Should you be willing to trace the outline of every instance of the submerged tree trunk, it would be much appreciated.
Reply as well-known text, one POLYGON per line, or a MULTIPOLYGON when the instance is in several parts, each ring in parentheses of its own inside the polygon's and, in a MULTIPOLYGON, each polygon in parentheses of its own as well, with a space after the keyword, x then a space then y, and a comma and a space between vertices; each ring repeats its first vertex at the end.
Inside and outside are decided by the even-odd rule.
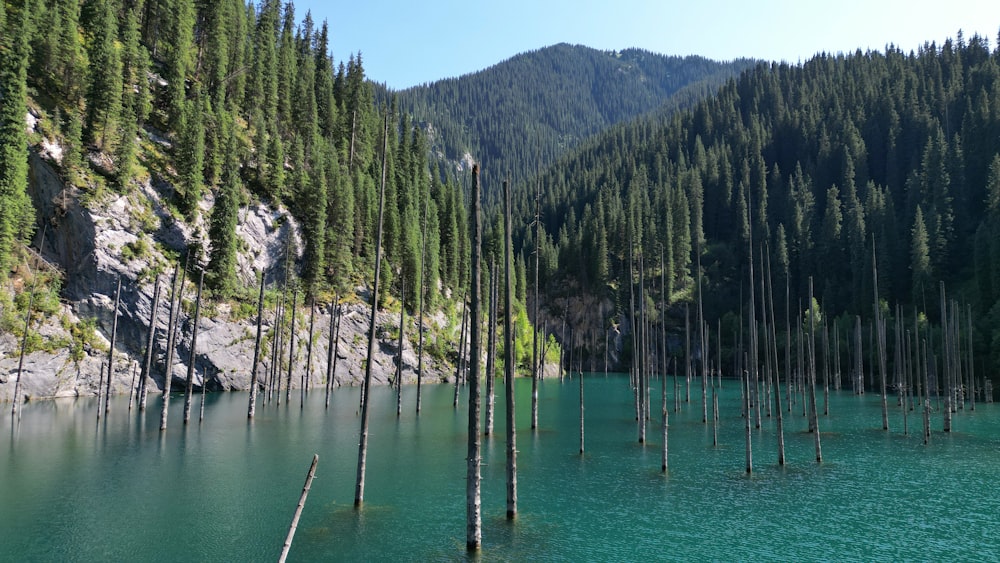
POLYGON ((810 321, 809 362, 809 369, 810 379, 809 383, 810 393, 810 426, 814 434, 814 438, 816 457, 818 463, 822 463, 822 455, 820 434, 820 430, 818 426, 818 417, 816 397, 815 334, 815 311, 813 297, 813 281, 810 275, 809 282, 809 296, 810 302, 809 317, 810 321))
POLYGON ((258 373, 262 340, 262 323, 265 281, 263 268, 260 273, 260 286, 258 302, 257 321, 257 326, 255 342, 254 356, 251 373, 251 377, 250 392, 248 404, 248 419, 252 419, 255 414, 257 391, 258 393, 258 373))
POLYGON ((416 399, 416 413, 419 414, 421 410, 422 394, 423 358, 424 324, 424 301, 425 284, 426 237, 427 198, 425 198, 422 213, 421 242, 420 269, 420 281, 418 287, 418 355, 416 399))
POLYGON ((364 387, 362 392, 361 423, 354 507, 359 507, 363 504, 365 478, 368 432, 370 387, 372 379, 372 368, 375 352, 375 340, 377 313, 379 285, 381 272, 383 225, 387 158, 388 126, 388 118, 386 115, 383 131, 382 169, 379 196, 378 218, 376 236, 376 251, 370 320, 368 339, 368 352, 365 367, 364 387))
MULTIPOLYGON (((183 420, 184 424, 189 423, 193 392, 193 383, 197 350, 197 342, 200 314, 203 283, 204 279, 204 268, 200 273, 196 301, 195 314, 193 322, 191 346, 188 365, 185 393, 185 400, 183 416, 183 420)), ((202 384, 205 385, 204 374, 202 384)))
POLYGON ((304 407, 304 402, 305 396, 311 384, 311 374, 312 358, 314 339, 315 301, 315 297, 312 297, 310 304, 310 313, 309 328, 307 346, 306 368, 304 374, 300 380, 300 409, 304 407))
POLYGON ((535 249, 534 288, 534 315, 531 321, 533 337, 532 352, 532 378, 531 413, 531 429, 535 430, 538 426, 538 384, 540 368, 538 354, 538 337, 539 293, 540 233, 540 210, 541 184, 537 181, 535 200, 535 249))
POLYGON ((110 398, 113 375, 113 361, 114 349, 116 344, 118 323, 120 315, 119 310, 120 306, 121 288, 121 277, 119 274, 117 285, 114 309, 114 318, 108 356, 108 375, 106 383, 105 401, 103 409, 106 415, 110 409, 110 398))
POLYGON ((335 375, 335 362, 336 364, 335 350, 338 337, 334 328, 339 329, 339 294, 337 294, 334 301, 330 307, 330 317, 327 352, 327 366, 325 388, 325 407, 329 408, 330 395, 335 375))
POLYGON ((490 300, 488 310, 488 333, 486 375, 486 392, 485 435, 489 436, 493 433, 494 413, 495 362, 496 356, 498 292, 498 278, 496 264, 491 261, 490 272, 490 300))
POLYGON ((405 328, 405 304, 404 300, 405 296, 405 270, 401 278, 400 297, 399 337, 398 340, 397 366, 395 378, 396 394, 396 413, 397 417, 401 417, 401 388, 403 360, 403 348, 405 328))
POLYGON ((509 182, 505 180, 503 185, 505 206, 504 239, 504 281, 505 302, 504 306, 505 350, 506 418, 507 447, 506 452, 507 506, 506 513, 508 519, 515 519, 517 512, 516 442, 515 422, 514 365, 513 334, 513 283, 511 198, 509 182))
POLYGON ((469 326, 471 350, 469 356, 470 365, 469 386, 468 444, 467 453, 467 550, 474 551, 480 549, 482 541, 481 522, 481 442, 479 429, 481 404, 479 386, 481 375, 481 338, 482 328, 481 301, 482 269, 481 264, 482 228, 481 195, 478 166, 474 164, 472 172, 472 209, 471 258, 471 297, 469 326))
POLYGON ((463 309, 463 313, 460 332, 460 337, 458 349, 458 356, 456 369, 453 402, 453 406, 456 410, 458 407, 460 387, 462 383, 463 361, 465 357, 466 343, 466 334, 468 311, 468 302, 467 304, 468 292, 463 295, 462 305, 463 309))
POLYGON ((290 406, 290 396, 292 380, 292 372, 294 364, 295 352, 296 330, 297 296, 298 287, 297 283, 293 288, 293 298, 292 305, 291 322, 289 330, 289 345, 285 396, 286 406, 290 406))
POLYGON ((661 414, 662 420, 662 437, 663 441, 662 448, 661 469, 665 474, 668 470, 668 454, 669 450, 668 445, 669 417, 668 413, 669 411, 667 401, 666 380, 667 380, 665 373, 661 381, 662 405, 662 410, 661 414))
MULTIPOLYGON (((169 329, 168 330, 168 339, 162 400, 160 431, 166 431, 168 415, 169 399, 173 373, 173 356, 175 349, 177 328, 183 295, 183 287, 185 282, 187 266, 187 257, 185 263, 180 272, 179 284, 172 285, 169 329)), ((175 269, 174 281, 177 282, 177 273, 175 269)))
MULTIPOLYGON (((21 402, 20 391, 20 385, 24 359, 26 351, 35 293, 33 284, 32 289, 29 295, 29 302, 25 318, 24 328, 19 356, 19 360, 15 383, 15 387, 11 414, 13 419, 19 419, 19 406, 21 402)), ((99 383, 99 391, 98 412, 97 417, 100 418, 100 381, 99 383)))
POLYGON ((287 559, 300 517, 308 496, 315 473, 318 462, 318 454, 315 453, 307 475, 303 489, 291 522, 290 527, 283 546, 282 551, 279 557, 279 563, 284 563, 287 559))
POLYGON ((147 402, 148 383, 150 379, 154 346, 155 346, 156 327, 158 315, 158 310, 161 292, 161 279, 157 275, 154 287, 154 292, 149 329, 143 368, 140 376, 139 391, 138 408, 140 412, 145 410, 147 402))
POLYGON ((881 317, 881 312, 879 302, 878 282, 877 265, 874 239, 873 241, 872 261, 874 292, 874 316, 876 335, 877 333, 878 358, 877 358, 881 380, 881 392, 882 414, 883 430, 889 431, 886 381, 887 377, 886 370, 885 329, 884 323, 881 317))

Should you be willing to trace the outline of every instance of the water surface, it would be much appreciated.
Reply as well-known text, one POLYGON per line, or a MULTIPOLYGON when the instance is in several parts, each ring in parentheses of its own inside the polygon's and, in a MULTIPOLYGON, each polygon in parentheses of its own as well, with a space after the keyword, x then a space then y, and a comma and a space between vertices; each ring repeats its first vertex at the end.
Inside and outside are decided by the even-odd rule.
MULTIPOLYGON (((902 434, 902 411, 893 408, 890 433, 882 431, 878 396, 832 393, 829 415, 820 419, 824 463, 816 464, 813 441, 798 404, 785 420, 786 466, 776 465, 775 419, 764 416, 761 430, 753 429, 754 473, 744 472, 744 429, 736 383, 727 382, 720 401, 719 445, 713 447, 712 424, 702 424, 700 385, 692 390, 692 403, 669 415, 669 472, 662 474, 658 380, 654 382, 654 412, 644 445, 639 443, 627 377, 586 377, 586 454, 579 454, 579 390, 576 381, 544 380, 540 386, 540 429, 530 430, 530 380, 518 381, 517 422, 519 516, 513 523, 505 520, 505 435, 502 392, 498 398, 494 435, 483 440, 483 560, 924 560, 993 559, 1000 548, 1000 498, 995 482, 1000 474, 1000 413, 993 404, 956 414, 953 434, 941 434, 941 413, 934 413, 932 444, 922 444, 919 416, 909 413, 909 435, 902 434)), ((467 395, 458 410, 452 408, 452 386, 424 386, 423 413, 414 414, 415 386, 403 389, 403 415, 397 419, 393 391, 373 388, 365 506, 353 509, 359 424, 357 388, 337 388, 328 410, 321 390, 312 392, 301 409, 297 394, 291 404, 258 406, 256 420, 246 422, 246 393, 209 395, 203 420, 182 422, 183 398, 172 398, 168 430, 159 432, 159 399, 145 415, 127 413, 127 399, 113 400, 111 414, 97 423, 95 398, 28 403, 18 425, 7 414, 0 421, 0 560, 153 561, 201 560, 264 561, 277 559, 313 453, 320 454, 317 472, 291 551, 291 560, 383 560, 448 561, 464 559, 467 395)))

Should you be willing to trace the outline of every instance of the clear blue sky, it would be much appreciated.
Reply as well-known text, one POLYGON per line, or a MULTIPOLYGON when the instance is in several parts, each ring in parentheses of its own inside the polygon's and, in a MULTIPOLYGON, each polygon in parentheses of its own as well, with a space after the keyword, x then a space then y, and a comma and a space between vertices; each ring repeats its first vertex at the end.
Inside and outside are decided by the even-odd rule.
POLYGON ((856 48, 882 50, 889 42, 909 51, 928 41, 940 42, 962 30, 967 38, 978 32, 995 47, 1000 24, 1000 0, 829 0, 822 2, 807 0, 512 0, 496 2, 441 0, 414 1, 410 0, 300 0, 294 4, 299 21, 309 9, 315 21, 328 20, 334 60, 346 60, 350 54, 361 52, 368 77, 398 89, 481 70, 519 53, 562 42, 610 50, 637 47, 669 55, 700 55, 720 60, 744 57, 802 62, 818 52, 853 52, 856 48))

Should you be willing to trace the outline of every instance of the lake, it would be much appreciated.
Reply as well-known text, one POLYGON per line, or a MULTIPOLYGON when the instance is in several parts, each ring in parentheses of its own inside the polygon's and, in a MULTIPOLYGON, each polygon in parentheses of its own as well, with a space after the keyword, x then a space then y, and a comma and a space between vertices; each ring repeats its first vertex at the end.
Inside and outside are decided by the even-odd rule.
POLYGON ((579 454, 579 389, 576 380, 540 382, 539 430, 530 430, 530 379, 517 381, 518 519, 505 520, 505 435, 502 385, 498 390, 494 435, 483 439, 483 550, 472 557, 465 552, 465 473, 467 393, 456 411, 452 406, 453 386, 424 385, 422 414, 414 414, 416 387, 403 388, 403 416, 396 418, 394 390, 373 387, 365 504, 359 511, 353 507, 359 425, 359 388, 337 388, 327 410, 322 389, 313 390, 301 409, 297 390, 290 405, 258 405, 256 420, 248 423, 246 393, 209 394, 203 423, 197 422, 198 397, 191 424, 182 425, 183 397, 172 397, 168 431, 159 432, 159 394, 145 414, 127 413, 127 398, 114 398, 110 414, 97 423, 95 398, 28 403, 16 425, 6 403, 0 422, 0 561, 268 561, 277 559, 314 452, 320 461, 290 554, 290 560, 488 561, 733 560, 979 560, 996 558, 1000 545, 1000 411, 991 403, 957 413, 952 434, 943 434, 941 412, 933 413, 931 444, 922 444, 920 413, 910 412, 908 436, 902 433, 902 411, 891 398, 890 432, 882 431, 880 397, 831 391, 830 415, 819 418, 824 462, 815 463, 814 443, 799 405, 785 418, 786 466, 777 466, 775 420, 764 417, 761 429, 753 429, 754 473, 744 473, 744 430, 737 382, 727 381, 720 397, 719 446, 712 446, 712 424, 702 424, 700 383, 693 383, 692 402, 669 414, 669 473, 661 473, 660 381, 653 381, 654 412, 645 443, 639 445, 628 377, 586 374, 586 454, 579 454))

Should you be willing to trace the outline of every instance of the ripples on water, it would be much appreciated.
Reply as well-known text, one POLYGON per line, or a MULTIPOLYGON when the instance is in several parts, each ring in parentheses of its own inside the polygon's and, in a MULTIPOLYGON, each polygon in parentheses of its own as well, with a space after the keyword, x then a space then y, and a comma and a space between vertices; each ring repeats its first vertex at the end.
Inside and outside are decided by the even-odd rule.
MULTIPOLYGON (((995 483, 1000 473, 1000 412, 991 404, 957 415, 951 436, 936 431, 929 446, 922 445, 919 414, 909 413, 910 435, 903 435, 901 411, 892 409, 890 433, 882 432, 879 397, 832 392, 831 415, 820 419, 824 464, 816 464, 813 442, 798 404, 785 417, 787 466, 776 466, 775 420, 764 417, 761 430, 753 430, 755 472, 744 474, 744 435, 736 384, 729 381, 721 399, 720 445, 712 448, 712 426, 702 424, 698 388, 680 413, 670 412, 670 471, 660 473, 661 429, 657 402, 644 446, 639 444, 627 378, 594 376, 587 379, 586 454, 579 455, 578 386, 546 379, 540 386, 540 429, 529 430, 530 381, 518 381, 519 515, 514 524, 505 520, 505 436, 502 394, 498 397, 494 435, 483 440, 483 560, 980 560, 997 558, 1000 500, 995 483)), ((416 388, 404 389, 404 415, 396 419, 394 394, 386 388, 373 389, 365 507, 356 512, 353 503, 359 421, 357 388, 337 389, 329 411, 323 408, 323 392, 314 392, 301 410, 297 396, 290 407, 261 406, 254 422, 246 422, 246 394, 210 395, 204 423, 180 424, 181 400, 172 400, 171 425, 163 436, 158 430, 159 410, 128 416, 124 399, 114 402, 111 415, 97 424, 94 399, 27 404, 18 426, 7 417, 0 423, 0 560, 274 560, 278 555, 313 452, 321 458, 291 553, 293 560, 464 560, 466 402, 453 410, 451 386, 425 386, 421 417, 412 414, 416 388)), ((940 431, 941 414, 935 413, 932 426, 940 431)))

